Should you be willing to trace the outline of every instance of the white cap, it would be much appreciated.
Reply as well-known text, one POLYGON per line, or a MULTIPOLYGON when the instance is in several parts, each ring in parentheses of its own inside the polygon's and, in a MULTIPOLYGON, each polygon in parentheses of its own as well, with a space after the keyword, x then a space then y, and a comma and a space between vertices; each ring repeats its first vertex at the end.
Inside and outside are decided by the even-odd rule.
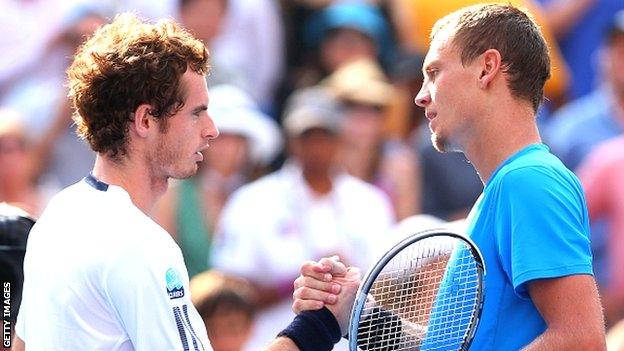
POLYGON ((253 161, 261 165, 266 165, 272 161, 281 150, 283 143, 283 139, 277 124, 271 117, 261 112, 252 97, 238 87, 223 84, 209 88, 209 96, 210 100, 208 110, 220 133, 241 135, 248 139, 250 146, 250 153, 253 161))
POLYGON ((298 90, 291 95, 286 103, 283 122, 284 128, 289 136, 297 137, 306 131, 313 128, 321 128, 335 133, 338 132, 342 116, 342 110, 340 105, 330 91, 322 87, 316 86, 298 90))

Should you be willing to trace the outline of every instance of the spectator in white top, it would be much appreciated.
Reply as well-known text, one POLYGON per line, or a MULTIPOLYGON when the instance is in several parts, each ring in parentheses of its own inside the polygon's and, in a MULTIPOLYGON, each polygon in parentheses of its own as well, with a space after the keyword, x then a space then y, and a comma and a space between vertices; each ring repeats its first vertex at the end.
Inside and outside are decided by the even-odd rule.
MULTIPOLYGON (((255 329, 247 350, 258 350, 272 338, 294 316, 290 309, 293 281, 303 260, 314 260, 324 256, 338 255, 344 260, 366 267, 374 260, 379 243, 387 240, 386 233, 394 221, 390 201, 380 190, 344 172, 337 163, 339 144, 339 129, 342 113, 337 104, 323 89, 314 87, 298 92, 287 102, 284 123, 292 156, 280 170, 242 187, 231 196, 223 211, 212 254, 214 267, 227 273, 248 279, 254 284, 259 294, 260 311, 255 329)), ((346 350, 344 342, 335 350, 346 350)))

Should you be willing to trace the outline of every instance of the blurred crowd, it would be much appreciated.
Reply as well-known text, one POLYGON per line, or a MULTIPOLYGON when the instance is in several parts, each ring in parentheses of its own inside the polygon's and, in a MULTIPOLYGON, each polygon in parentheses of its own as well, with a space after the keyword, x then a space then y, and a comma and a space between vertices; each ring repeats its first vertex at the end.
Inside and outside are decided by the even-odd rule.
MULTIPOLYGON (((291 319, 292 284, 302 261, 338 254, 348 264, 368 268, 385 249, 412 232, 463 219, 484 187, 473 168, 460 153, 440 154, 431 147, 427 120, 413 101, 422 81, 421 65, 429 43, 428 34, 435 21, 455 9, 483 1, 461 0, 371 0, 367 1, 295 0, 0 0, 0 181, 0 201, 19 207, 36 217, 53 194, 89 174, 96 155, 74 134, 64 73, 81 41, 119 13, 130 10, 149 20, 172 17, 208 46, 211 56, 211 71, 206 81, 209 87, 209 113, 219 128, 220 136, 212 143, 196 177, 174 182, 159 204, 154 217, 180 244, 191 280, 193 301, 202 315, 215 350, 257 350, 273 338, 291 319)), ((585 189, 592 226, 595 267, 608 327, 614 326, 610 341, 615 345, 624 334, 617 322, 624 317, 624 0, 516 0, 507 2, 529 9, 539 24, 552 50, 552 78, 546 83, 546 101, 537 116, 544 142, 579 176, 585 189)), ((336 350, 347 350, 346 344, 338 344, 336 350)))

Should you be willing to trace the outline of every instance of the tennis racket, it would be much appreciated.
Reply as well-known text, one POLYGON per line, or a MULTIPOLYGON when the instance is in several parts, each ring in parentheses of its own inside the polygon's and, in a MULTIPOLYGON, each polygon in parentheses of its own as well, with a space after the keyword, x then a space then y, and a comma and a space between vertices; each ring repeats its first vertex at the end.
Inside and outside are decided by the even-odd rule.
POLYGON ((474 243, 464 236, 444 230, 436 230, 419 233, 407 238, 388 251, 368 273, 358 291, 351 315, 349 329, 350 351, 439 350, 468 350, 480 318, 484 294, 483 289, 485 269, 482 257, 474 243))

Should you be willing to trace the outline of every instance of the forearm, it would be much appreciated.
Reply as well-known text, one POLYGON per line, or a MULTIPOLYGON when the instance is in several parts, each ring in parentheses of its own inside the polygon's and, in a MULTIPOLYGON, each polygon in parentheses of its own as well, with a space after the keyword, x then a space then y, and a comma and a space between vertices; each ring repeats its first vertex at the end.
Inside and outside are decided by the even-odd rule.
POLYGON ((570 349, 571 345, 568 345, 569 343, 562 334, 552 330, 553 329, 548 329, 532 342, 521 350, 526 351, 549 350, 566 350, 570 349))
POLYGON ((266 351, 299 351, 299 349, 296 345, 290 338, 286 337, 278 337, 270 344, 263 350, 266 351))
POLYGON ((602 310, 595 282, 592 276, 584 274, 579 274, 559 278, 534 280, 528 284, 529 293, 533 302, 542 316, 547 326, 545 332, 528 345, 525 350, 606 350, 605 340, 604 321, 602 310))
POLYGON ((531 343, 524 348, 523 351, 552 350, 606 350, 605 340, 595 333, 588 331, 584 331, 579 328, 575 331, 565 330, 558 330, 553 328, 549 328, 531 343))

